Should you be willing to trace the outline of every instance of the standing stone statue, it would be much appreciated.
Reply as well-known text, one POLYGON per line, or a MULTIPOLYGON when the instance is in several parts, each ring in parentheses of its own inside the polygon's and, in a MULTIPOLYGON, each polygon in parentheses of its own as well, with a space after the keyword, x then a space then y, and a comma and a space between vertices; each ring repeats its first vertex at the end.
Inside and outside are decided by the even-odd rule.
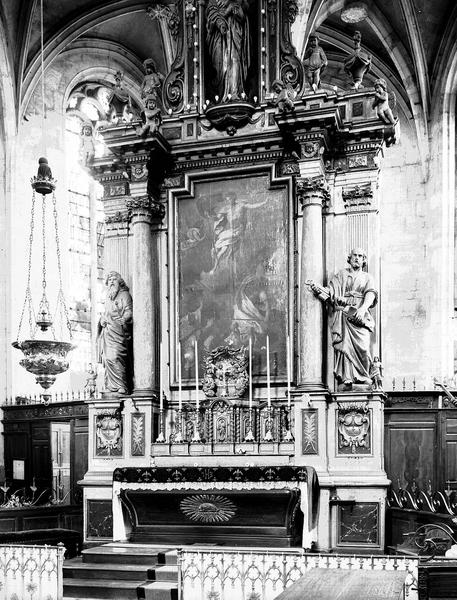
POLYGON ((107 293, 104 312, 100 317, 97 336, 99 360, 103 365, 105 372, 105 391, 121 394, 129 394, 132 388, 133 365, 132 340, 132 298, 124 281, 119 273, 111 271, 106 278, 107 293))
POLYGON ((90 165, 95 157, 95 147, 93 133, 93 127, 91 122, 86 122, 82 124, 80 136, 80 151, 81 161, 84 166, 90 165))
POLYGON ((348 256, 349 267, 341 270, 330 280, 328 288, 323 287, 310 280, 306 282, 317 297, 328 304, 332 339, 332 343, 335 353, 334 375, 343 390, 350 390, 354 384, 364 384, 371 387, 374 367, 371 351, 371 337, 375 327, 374 320, 369 310, 376 305, 378 293, 375 288, 373 277, 362 269, 366 264, 366 253, 361 249, 355 247, 348 256))
POLYGON ((319 39, 318 35, 314 33, 309 36, 308 48, 306 50, 303 63, 305 68, 306 76, 309 84, 315 93, 320 86, 320 78, 328 63, 325 53, 319 44, 319 39))
POLYGON ((206 9, 206 26, 207 30, 206 39, 210 55, 216 74, 216 87, 222 102, 241 99, 244 92, 244 87, 250 62, 250 51, 248 13, 248 0, 209 0, 206 9))
POLYGON ((370 54, 361 49, 361 41, 362 37, 360 31, 355 31, 353 36, 354 46, 354 50, 344 62, 344 70, 352 77, 352 89, 356 90, 360 87, 363 87, 362 82, 364 75, 370 71, 372 58, 370 54))
POLYGON ((164 79, 163 73, 158 72, 154 61, 151 57, 142 62, 146 73, 143 80, 141 88, 141 95, 142 99, 146 99, 148 97, 155 96, 156 100, 159 101, 161 96, 161 90, 164 79))

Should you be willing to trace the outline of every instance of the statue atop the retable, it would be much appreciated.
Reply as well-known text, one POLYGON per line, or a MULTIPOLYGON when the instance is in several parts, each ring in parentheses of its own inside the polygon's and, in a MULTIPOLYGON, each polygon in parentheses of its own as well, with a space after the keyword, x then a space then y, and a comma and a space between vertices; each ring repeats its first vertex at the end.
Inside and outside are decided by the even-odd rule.
POLYGON ((94 397, 96 393, 97 371, 98 370, 94 369, 92 363, 89 363, 88 368, 86 372, 87 374, 85 388, 90 398, 94 397))
POLYGON ((325 53, 319 44, 319 37, 316 33, 309 35, 309 42, 305 53, 303 62, 307 79, 310 86, 314 92, 320 87, 320 82, 321 76, 325 69, 328 63, 325 53))
POLYGON ((158 72, 154 60, 151 58, 147 58, 143 63, 146 73, 143 80, 141 88, 141 98, 145 101, 146 98, 153 96, 158 100, 159 100, 164 77, 162 73, 158 72))
POLYGON ((389 95, 387 91, 387 86, 385 80, 382 78, 376 80, 374 84, 375 96, 372 107, 376 110, 378 117, 382 119, 386 124, 390 124, 394 125, 396 121, 389 104, 389 95))
POLYGON ((86 122, 82 124, 80 138, 80 151, 81 161, 84 166, 90 165, 94 159, 95 153, 95 147, 93 133, 93 126, 91 122, 86 122))
POLYGON ((355 31, 353 36, 354 46, 354 50, 344 62, 344 70, 349 74, 352 79, 352 83, 351 88, 356 90, 360 87, 363 87, 362 82, 364 75, 370 71, 372 58, 370 54, 361 49, 361 41, 362 37, 360 31, 355 31))
POLYGON ((107 293, 104 312, 100 317, 97 337, 99 362, 103 365, 105 372, 105 390, 112 393, 127 394, 132 390, 133 374, 132 329, 133 312, 132 299, 127 286, 119 273, 113 271, 108 274, 106 279, 107 293))
POLYGON ((205 11, 206 25, 206 40, 211 59, 215 72, 215 88, 222 102, 241 99, 244 92, 244 87, 247 77, 247 73, 250 63, 250 44, 248 14, 249 5, 247 0, 209 0, 205 11))
POLYGON ((291 86, 286 84, 281 80, 278 79, 273 81, 272 86, 272 91, 274 92, 274 96, 271 103, 278 108, 279 112, 284 113, 294 111, 294 104, 295 92, 291 86))
POLYGON ((341 270, 330 280, 328 287, 324 287, 310 280, 306 283, 320 300, 326 303, 329 309, 332 343, 335 353, 334 374, 343 391, 352 389, 353 384, 364 384, 371 390, 373 378, 379 375, 380 364, 374 364, 371 352, 371 337, 376 325, 369 310, 376 305, 378 294, 375 288, 373 277, 362 269, 366 264, 366 254, 362 249, 354 248, 348 256, 349 267, 341 270))

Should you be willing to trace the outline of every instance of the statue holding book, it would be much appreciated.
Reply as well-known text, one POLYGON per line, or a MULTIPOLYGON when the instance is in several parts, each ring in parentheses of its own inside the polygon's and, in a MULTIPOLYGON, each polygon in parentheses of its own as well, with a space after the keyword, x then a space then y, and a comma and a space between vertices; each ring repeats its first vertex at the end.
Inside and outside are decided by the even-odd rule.
POLYGON ((371 348, 375 324, 370 309, 376 305, 378 293, 375 288, 373 277, 363 269, 366 264, 366 254, 362 249, 354 248, 348 256, 349 267, 341 270, 330 280, 327 288, 309 279, 306 283, 316 296, 328 306, 332 338, 332 343, 335 353, 334 375, 343 390, 350 390, 354 384, 360 384, 371 385, 377 376, 376 370, 378 363, 373 363, 371 348))

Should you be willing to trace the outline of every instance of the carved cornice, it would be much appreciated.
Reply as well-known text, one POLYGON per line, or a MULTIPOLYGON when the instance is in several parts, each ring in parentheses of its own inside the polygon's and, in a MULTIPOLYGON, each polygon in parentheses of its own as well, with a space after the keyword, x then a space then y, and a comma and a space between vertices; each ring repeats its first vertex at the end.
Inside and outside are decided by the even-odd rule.
POLYGON ((315 176, 317 177, 301 178, 296 178, 295 183, 295 190, 297 198, 303 207, 314 204, 318 204, 325 206, 328 202, 330 198, 329 188, 326 179, 322 176, 315 176))
POLYGON ((161 203, 153 200, 151 196, 140 196, 142 197, 129 198, 126 202, 126 207, 128 210, 131 217, 147 217, 154 221, 162 221, 165 215, 165 206, 161 203))

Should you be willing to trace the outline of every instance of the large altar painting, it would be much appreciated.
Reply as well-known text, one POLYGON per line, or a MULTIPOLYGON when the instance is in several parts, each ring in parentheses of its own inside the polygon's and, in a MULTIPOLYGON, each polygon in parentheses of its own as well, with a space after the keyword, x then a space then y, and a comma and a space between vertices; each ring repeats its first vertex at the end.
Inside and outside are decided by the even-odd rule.
POLYGON ((194 185, 194 197, 180 199, 178 203, 178 269, 179 273, 178 334, 182 352, 182 375, 184 379, 193 379, 195 371, 194 350, 197 341, 200 374, 205 353, 219 346, 248 347, 251 337, 253 349, 253 375, 266 374, 266 339, 269 335, 271 376, 284 380, 286 373, 286 351, 288 303, 288 191, 286 187, 271 188, 269 174, 248 177, 199 182, 194 185))

